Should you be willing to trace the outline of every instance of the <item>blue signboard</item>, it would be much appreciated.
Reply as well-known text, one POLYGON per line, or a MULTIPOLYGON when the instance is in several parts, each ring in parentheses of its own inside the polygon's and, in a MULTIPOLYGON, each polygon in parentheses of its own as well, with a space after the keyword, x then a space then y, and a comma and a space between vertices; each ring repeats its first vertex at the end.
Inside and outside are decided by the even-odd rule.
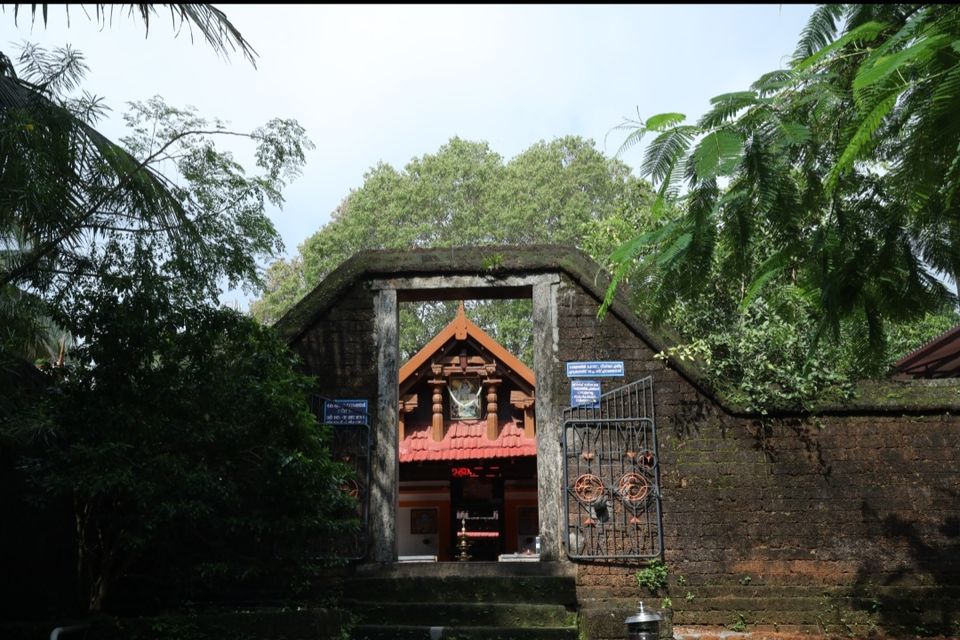
POLYGON ((328 400, 324 402, 323 420, 324 424, 338 425, 365 425, 368 421, 368 400, 364 399, 342 399, 334 401, 328 400))
POLYGON ((570 401, 570 407, 592 408, 596 409, 600 408, 601 385, 599 381, 593 380, 571 380, 570 401))
POLYGON ((624 377, 625 373, 624 365, 624 361, 578 361, 578 362, 566 362, 566 373, 568 378, 581 377, 593 378, 598 377, 624 377))

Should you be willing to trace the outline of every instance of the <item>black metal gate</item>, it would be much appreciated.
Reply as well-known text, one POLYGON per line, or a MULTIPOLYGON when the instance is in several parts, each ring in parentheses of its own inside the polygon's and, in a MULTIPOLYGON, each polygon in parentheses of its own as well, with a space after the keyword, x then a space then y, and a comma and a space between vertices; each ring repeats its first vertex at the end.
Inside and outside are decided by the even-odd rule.
MULTIPOLYGON (((369 544, 369 508, 371 433, 368 414, 341 404, 338 408, 340 414, 352 415, 354 424, 328 424, 331 431, 330 453, 333 460, 345 464, 353 473, 341 486, 341 490, 356 501, 356 512, 359 522, 359 528, 351 535, 339 535, 334 539, 326 542, 324 554, 348 560, 359 560, 366 556, 369 544)), ((319 422, 324 423, 324 403, 339 404, 335 401, 317 395, 315 399, 315 410, 319 422)))
POLYGON ((563 434, 566 540, 567 553, 573 559, 618 559, 659 557, 662 552, 662 523, 656 429, 654 417, 652 376, 602 394, 598 407, 578 406, 565 409, 563 434))

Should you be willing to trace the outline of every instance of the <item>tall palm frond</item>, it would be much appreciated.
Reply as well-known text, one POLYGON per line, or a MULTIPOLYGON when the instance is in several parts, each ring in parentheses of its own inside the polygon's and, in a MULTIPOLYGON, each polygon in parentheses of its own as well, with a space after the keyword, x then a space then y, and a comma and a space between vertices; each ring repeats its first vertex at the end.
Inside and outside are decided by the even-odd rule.
POLYGON ((7 358, 13 357, 24 361, 35 362, 41 361, 55 365, 63 365, 67 350, 73 346, 73 339, 69 332, 58 324, 53 318, 49 305, 42 299, 10 285, 0 289, 0 352, 7 358))
POLYGON ((128 217, 135 210, 141 224, 167 229, 170 234, 189 233, 191 229, 177 195, 168 182, 70 110, 64 101, 45 88, 49 83, 29 81, 7 73, 0 75, 0 240, 6 248, 18 248, 16 252, 8 252, 0 266, 0 286, 24 283, 33 286, 46 263, 82 242, 86 234, 96 234, 118 216, 128 217))
MULTIPOLYGON (((220 10, 209 4, 98 4, 94 4, 94 17, 101 26, 111 23, 115 12, 138 18, 143 22, 145 29, 149 34, 150 21, 158 16, 157 7, 165 7, 169 9, 171 22, 178 32, 186 25, 192 41, 194 28, 198 29, 200 33, 218 54, 225 56, 238 50, 255 66, 257 53, 250 44, 220 10)), ((29 6, 31 21, 35 22, 39 13, 45 25, 47 25, 49 4, 33 4, 27 5, 14 3, 13 8, 15 24, 19 18, 21 7, 29 6)), ((69 6, 65 7, 69 21, 69 6)))

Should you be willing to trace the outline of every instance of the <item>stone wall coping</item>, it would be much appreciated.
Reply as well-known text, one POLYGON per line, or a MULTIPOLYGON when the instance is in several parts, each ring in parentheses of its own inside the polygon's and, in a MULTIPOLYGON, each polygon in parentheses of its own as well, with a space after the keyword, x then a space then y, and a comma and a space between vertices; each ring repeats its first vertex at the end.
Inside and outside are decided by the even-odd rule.
MULTIPOLYGON (((274 328, 288 344, 295 344, 335 302, 366 281, 388 278, 467 275, 482 277, 494 286, 500 279, 512 276, 551 273, 563 273, 595 298, 599 304, 603 300, 610 281, 609 273, 585 253, 574 247, 557 245, 534 245, 518 246, 489 246, 391 250, 370 250, 357 253, 332 272, 274 324, 274 328)), ((960 384, 952 380, 863 381, 857 386, 856 397, 845 401, 822 402, 808 407, 777 407, 767 413, 768 417, 865 414, 939 414, 960 411, 960 384)), ((678 334, 670 327, 662 325, 654 329, 649 321, 638 316, 629 306, 625 285, 621 285, 608 311, 625 324, 656 353, 680 342, 678 334)), ((733 403, 711 383, 700 362, 667 358, 666 363, 726 413, 737 417, 758 418, 762 415, 733 403)))

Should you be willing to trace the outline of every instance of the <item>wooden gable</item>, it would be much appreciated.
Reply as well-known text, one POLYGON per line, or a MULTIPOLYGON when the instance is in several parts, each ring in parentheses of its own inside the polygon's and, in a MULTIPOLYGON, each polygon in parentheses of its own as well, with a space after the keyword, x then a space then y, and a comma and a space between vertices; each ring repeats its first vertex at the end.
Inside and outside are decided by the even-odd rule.
POLYGON ((466 317, 464 305, 461 301, 456 317, 401 368, 399 377, 401 458, 408 460, 446 460, 473 457, 506 457, 535 454, 535 423, 534 418, 535 376, 527 366, 466 317), (430 426, 428 437, 421 425, 407 425, 407 416, 421 409, 420 416, 425 413, 429 406, 430 426), (521 423, 500 420, 500 405, 507 403, 524 415, 521 423), (477 410, 475 415, 456 415, 457 396, 462 392, 477 410), (481 408, 485 410, 485 417, 481 419, 481 408))

